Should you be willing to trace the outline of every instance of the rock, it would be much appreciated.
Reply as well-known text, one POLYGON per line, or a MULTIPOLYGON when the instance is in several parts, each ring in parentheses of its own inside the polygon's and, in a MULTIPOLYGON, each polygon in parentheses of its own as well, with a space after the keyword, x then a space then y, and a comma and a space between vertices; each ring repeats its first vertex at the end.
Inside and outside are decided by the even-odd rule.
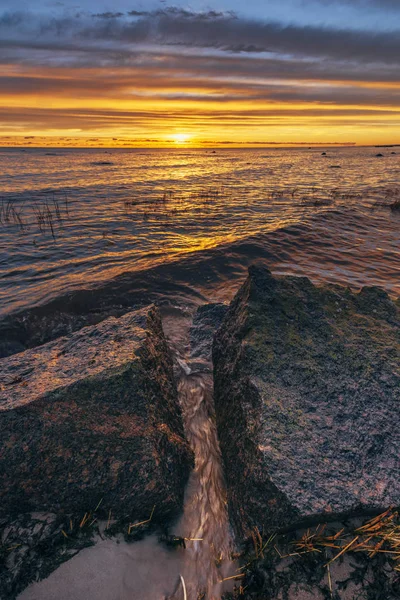
POLYGON ((157 310, 151 308, 129 313, 118 319, 114 317, 47 344, 4 359, 0 363, 0 517, 18 512, 41 511, 83 513, 95 508, 100 500, 106 515, 110 508, 115 516, 147 518, 155 505, 154 519, 161 521, 175 517, 182 510, 184 490, 192 464, 192 454, 185 440, 170 354, 157 310))
POLYGON ((22 352, 25 350, 25 346, 21 343, 17 341, 11 341, 5 340, 0 342, 0 359, 7 356, 18 353, 22 352))
POLYGON ((42 307, 35 307, 14 315, 7 315, 0 320, 0 337, 2 341, 0 345, 0 359, 27 349, 42 345, 59 337, 68 335, 85 326, 94 325, 104 320, 110 316, 120 316, 130 310, 129 308, 106 311, 94 311, 86 310, 84 293, 80 292, 80 313, 69 309, 68 296, 61 297, 60 302, 52 302, 42 307))
POLYGON ((326 156, 328 154, 326 152, 322 152, 321 154, 322 156, 326 156))
POLYGON ((191 355, 192 359, 200 359, 205 360, 208 364, 212 360, 212 345, 214 333, 219 328, 229 306, 219 303, 214 304, 207 304, 200 306, 195 314, 191 328, 190 327, 191 355))
POLYGON ((385 156, 381 153, 379 153, 374 156, 378 157, 381 157, 385 156))
POLYGON ((380 288, 364 288, 358 295, 341 286, 315 287, 307 278, 287 277, 275 278, 267 269, 251 267, 247 280, 234 299, 214 341, 213 353, 216 416, 228 490, 228 501, 233 522, 239 535, 247 536, 256 525, 260 530, 291 528, 304 524, 380 510, 400 504, 400 432, 399 413, 400 391, 400 309, 380 288))

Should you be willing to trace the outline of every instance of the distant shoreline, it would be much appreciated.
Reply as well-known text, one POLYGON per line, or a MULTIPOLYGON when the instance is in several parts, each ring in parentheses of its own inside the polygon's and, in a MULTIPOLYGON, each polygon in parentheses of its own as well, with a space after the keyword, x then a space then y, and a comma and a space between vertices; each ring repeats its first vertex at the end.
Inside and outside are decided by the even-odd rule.
POLYGON ((83 150, 109 151, 120 150, 126 151, 129 150, 165 150, 169 151, 196 150, 204 151, 221 150, 254 150, 277 149, 281 150, 288 149, 293 149, 316 150, 327 148, 361 149, 362 148, 389 148, 400 147, 400 144, 377 145, 373 144, 368 145, 324 143, 307 145, 308 144, 268 145, 226 145, 204 146, 187 145, 161 146, 84 146, 38 145, 39 146, 27 145, 14 145, 0 146, 0 151, 7 150, 83 150))

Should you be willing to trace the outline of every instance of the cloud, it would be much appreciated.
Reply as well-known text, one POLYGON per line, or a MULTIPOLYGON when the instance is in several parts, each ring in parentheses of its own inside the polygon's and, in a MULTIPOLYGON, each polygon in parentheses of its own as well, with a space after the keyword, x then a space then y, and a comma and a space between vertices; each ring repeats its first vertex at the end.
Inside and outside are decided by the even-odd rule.
POLYGON ((357 9, 362 8, 363 10, 372 8, 382 11, 382 9, 388 9, 392 11, 400 11, 400 4, 399 0, 303 0, 303 5, 308 5, 317 3, 327 5, 333 5, 337 4, 346 5, 357 9))
POLYGON ((323 26, 308 26, 290 25, 274 22, 264 22, 240 18, 232 13, 223 13, 215 11, 197 12, 171 7, 151 12, 131 11, 128 17, 115 13, 101 13, 95 16, 102 18, 90 19, 82 14, 43 19, 27 14, 23 17, 20 13, 13 14, 7 13, 0 17, 0 32, 6 33, 6 39, 17 40, 34 46, 40 35, 57 47, 63 40, 77 44, 83 40, 119 46, 141 44, 151 44, 213 50, 231 53, 271 54, 334 60, 354 60, 370 63, 400 64, 400 29, 384 32, 375 32, 359 30, 336 29, 323 26), (21 29, 21 19, 24 25, 21 29))
POLYGON ((27 15, 22 12, 4 12, 0 17, 0 28, 8 28, 13 29, 20 26, 26 19, 27 15))
POLYGON ((25 12, 0 14, 0 100, 0 124, 9 131, 31 132, 58 129, 78 129, 97 136, 102 131, 124 135, 128 132, 138 135, 165 128, 168 122, 205 130, 211 127, 252 128, 256 131, 263 127, 305 127, 308 122, 314 127, 343 126, 356 123, 363 128, 369 122, 377 127, 400 126, 400 32, 396 30, 385 32, 341 29, 323 26, 305 26, 247 19, 230 12, 208 10, 198 12, 172 6, 152 11, 86 13, 67 11, 51 17, 25 12), (116 110, 104 111, 104 105, 111 105, 116 110))
POLYGON ((7 67, 7 73, 0 75, 0 86, 3 96, 39 95, 43 98, 47 97, 68 98, 108 98, 113 101, 153 100, 164 101, 184 101, 187 105, 191 103, 237 103, 252 102, 255 109, 257 103, 303 103, 306 109, 308 104, 360 106, 384 106, 396 109, 400 106, 400 85, 397 85, 398 69, 357 71, 355 64, 345 79, 338 65, 325 66, 320 72, 314 63, 304 63, 300 61, 261 59, 255 61, 238 57, 214 57, 210 58, 160 54, 146 55, 139 53, 128 65, 115 66, 110 70, 106 64, 94 69, 92 65, 68 68, 27 66, 7 67), (358 81, 352 73, 357 74, 358 81))
POLYGON ((129 16, 136 17, 146 17, 151 15, 151 12, 147 11, 144 11, 132 10, 127 13, 129 16))
POLYGON ((124 13, 120 12, 104 12, 102 13, 93 14, 92 16, 93 18, 110 19, 115 19, 124 16, 124 13))
MULTIPOLYGON (((181 44, 188 47, 201 47, 218 49, 233 52, 242 52, 286 54, 301 57, 331 58, 340 60, 355 59, 372 62, 400 63, 400 31, 377 33, 366 31, 341 30, 324 27, 288 25, 271 22, 262 22, 243 19, 220 19, 205 23, 194 15, 192 19, 176 17, 164 16, 159 18, 155 31, 151 30, 155 39, 168 44, 181 44)), ((118 30, 123 39, 135 39, 135 30, 127 26, 118 30)))
POLYGON ((132 10, 127 13, 128 16, 137 17, 149 17, 153 19, 164 17, 169 17, 181 19, 191 19, 195 18, 201 21, 212 21, 218 19, 236 19, 238 15, 233 11, 225 11, 225 12, 213 10, 201 11, 197 11, 187 10, 180 7, 174 7, 172 6, 152 11, 142 11, 132 10))

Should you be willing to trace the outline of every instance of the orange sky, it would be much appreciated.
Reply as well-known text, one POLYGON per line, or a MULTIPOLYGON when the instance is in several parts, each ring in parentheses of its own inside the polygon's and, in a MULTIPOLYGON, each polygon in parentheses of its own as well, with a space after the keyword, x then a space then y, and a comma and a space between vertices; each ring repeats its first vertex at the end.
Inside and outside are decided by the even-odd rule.
MULTIPOLYGON (((168 33, 174 26, 180 37, 183 18, 206 38, 193 44, 164 36, 161 44, 158 32, 130 40, 121 39, 146 24, 143 16, 126 30, 130 22, 119 23, 122 17, 108 17, 119 36, 110 34, 110 27, 93 29, 91 20, 78 19, 62 39, 46 32, 44 40, 24 31, 23 46, 8 40, 1 59, 0 90, 0 145, 127 146, 201 146, 273 143, 284 144, 393 144, 400 143, 400 86, 397 62, 381 56, 376 63, 366 59, 368 51, 367 39, 354 42, 342 32, 343 41, 354 46, 348 50, 359 54, 358 59, 345 62, 334 46, 324 57, 323 37, 314 27, 315 44, 305 48, 300 32, 298 42, 285 38, 281 30, 271 30, 276 48, 271 52, 246 46, 244 50, 221 49, 201 28, 203 20, 208 18, 208 27, 217 23, 222 36, 232 28, 231 20, 197 13, 182 16, 177 10, 168 16, 168 33), (84 25, 92 29, 84 31, 90 42, 76 37, 84 25)), ((242 37, 253 27, 253 36, 258 35, 258 24, 244 20, 234 25, 242 37)), ((15 31, 17 39, 22 29, 21 23, 15 31)), ((163 22, 157 26, 166 29, 163 22)), ((330 35, 338 37, 333 29, 330 35)))

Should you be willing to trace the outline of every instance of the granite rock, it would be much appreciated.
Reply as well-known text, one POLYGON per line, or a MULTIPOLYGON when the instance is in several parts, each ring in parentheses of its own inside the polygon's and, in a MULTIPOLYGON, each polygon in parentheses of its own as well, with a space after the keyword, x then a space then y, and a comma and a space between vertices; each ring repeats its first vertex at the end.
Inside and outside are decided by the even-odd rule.
POLYGON ((101 500, 104 511, 112 510, 114 516, 147 518, 155 505, 154 518, 161 522, 171 520, 182 510, 184 490, 193 461, 192 454, 184 437, 181 415, 173 373, 172 361, 157 310, 153 307, 129 313, 118 319, 114 317, 44 345, 0 360, 0 516, 33 511, 80 513, 94 509, 101 500))
POLYGON ((339 286, 316 287, 307 278, 289 277, 273 277, 267 269, 250 267, 248 278, 234 299, 214 341, 213 353, 216 416, 228 490, 228 501, 232 520, 239 536, 248 536, 254 527, 264 530, 292 528, 305 524, 377 511, 400 504, 400 332, 399 307, 380 288, 365 288, 357 294, 339 286))

